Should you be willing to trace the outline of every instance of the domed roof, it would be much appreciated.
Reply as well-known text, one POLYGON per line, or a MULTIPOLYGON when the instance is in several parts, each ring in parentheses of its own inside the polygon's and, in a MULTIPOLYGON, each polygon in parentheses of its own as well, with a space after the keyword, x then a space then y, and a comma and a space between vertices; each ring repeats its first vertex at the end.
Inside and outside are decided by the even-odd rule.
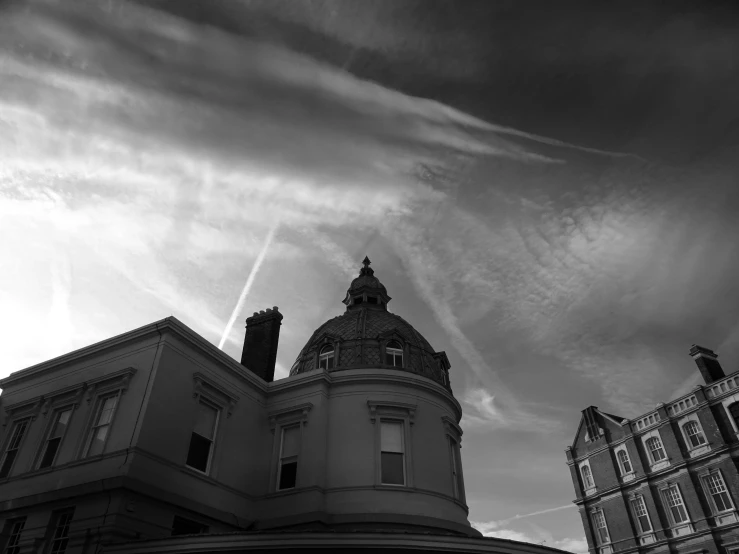
POLYGON ((387 303, 391 300, 384 285, 374 276, 374 272, 369 266, 370 260, 366 257, 359 276, 353 280, 343 301, 347 307, 345 313, 327 321, 315 331, 298 356, 291 370, 290 375, 306 372, 321 367, 328 371, 361 368, 392 369, 420 374, 431 379, 448 388, 448 376, 449 362, 444 352, 435 352, 427 340, 409 323, 399 316, 387 311, 387 303))

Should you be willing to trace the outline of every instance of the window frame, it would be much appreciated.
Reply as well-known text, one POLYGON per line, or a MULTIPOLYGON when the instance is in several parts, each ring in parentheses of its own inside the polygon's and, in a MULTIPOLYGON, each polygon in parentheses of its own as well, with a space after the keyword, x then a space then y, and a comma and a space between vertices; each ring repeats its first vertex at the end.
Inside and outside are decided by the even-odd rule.
POLYGON ((629 505, 637 527, 638 535, 640 536, 652 534, 654 533, 654 526, 647 506, 643 496, 641 494, 637 494, 629 498, 629 505), (647 530, 644 529, 640 519, 640 517, 645 517, 650 528, 647 530), (643 509, 644 513, 643 515, 639 515, 639 508, 643 509))
POLYGON ((635 475, 635 469, 627 448, 625 444, 623 444, 614 449, 615 455, 621 478, 624 478, 635 475), (627 471, 624 466, 626 462, 628 464, 630 469, 627 471), (625 462, 621 458, 621 453, 623 453, 626 458, 625 462))
POLYGON ((297 471, 300 466, 300 457, 302 450, 303 439, 302 434, 302 423, 296 422, 280 426, 280 443, 278 457, 276 488, 277 492, 289 491, 298 488, 298 475, 297 471), (287 457, 283 456, 285 437, 286 431, 297 428, 298 440, 297 454, 287 457), (285 464, 291 462, 286 462, 287 459, 294 460, 296 467, 295 481, 292 487, 280 487, 283 468, 285 464))
POLYGON ((384 365, 392 367, 403 368, 405 367, 404 361, 405 357, 405 348, 403 343, 394 338, 389 340, 385 343, 384 354, 384 365), (393 356, 393 364, 388 363, 388 356, 393 356), (399 365, 395 363, 398 356, 401 360, 399 365), (390 346, 392 344, 397 344, 398 347, 390 346))
POLYGON ((49 529, 50 533, 46 552, 49 554, 64 554, 67 550, 69 546, 71 524, 74 518, 75 508, 71 507, 53 511, 52 524, 49 529), (63 548, 55 551, 55 542, 64 542, 63 548), (63 536, 56 536, 60 528, 67 528, 63 536), (69 518, 62 526, 61 522, 67 515, 69 518))
POLYGON ((300 460, 303 454, 302 449, 305 439, 305 428, 308 423, 308 416, 314 405, 310 402, 300 404, 275 410, 268 413, 268 419, 270 430, 273 436, 272 455, 270 465, 270 490, 272 494, 283 494, 298 491, 301 485, 300 460), (295 425, 300 425, 299 445, 297 454, 298 462, 296 470, 295 487, 287 489, 279 489, 279 483, 283 434, 283 429, 295 425))
POLYGON ((413 460, 413 438, 412 429, 418 405, 399 402, 367 400, 367 404, 370 414, 370 422, 375 426, 375 449, 375 487, 397 489, 410 488, 414 487, 413 460), (403 421, 403 429, 402 436, 404 452, 404 485, 382 483, 381 466, 381 424, 376 424, 384 420, 403 421))
POLYGON ((578 471, 583 492, 584 495, 587 496, 591 494, 597 490, 596 484, 595 482, 593 473, 588 460, 586 459, 578 464, 578 471), (590 484, 586 483, 586 478, 583 469, 587 469, 588 477, 590 484))
POLYGON ((19 554, 21 550, 20 542, 25 525, 27 521, 27 516, 20 516, 22 517, 8 518, 5 523, 3 535, 7 537, 4 542, 0 543, 3 554, 19 554), (16 530, 16 526, 20 525, 20 528, 16 530), (15 542, 11 544, 14 538, 15 542))
POLYGON ((640 438, 649 464, 650 471, 657 471, 665 468, 671 465, 670 459, 665 448, 664 443, 661 438, 661 435, 657 429, 654 429, 640 436, 640 438), (653 453, 649 446, 649 442, 653 439, 656 439, 662 452, 665 456, 659 460, 655 460, 653 453))
MULTIPOLYGON (((382 416, 380 419, 380 485, 391 487, 407 487, 407 455, 406 456, 407 449, 405 433, 406 435, 406 423, 404 419, 400 418, 382 416), (382 425, 385 423, 399 424, 401 428, 400 434, 401 440, 402 469, 403 481, 402 483, 387 483, 382 480, 382 454, 386 452, 382 450, 382 425)), ((393 452, 392 453, 397 454, 397 452, 393 452)))
POLYGON ((603 508, 597 507, 591 510, 591 521, 593 526, 594 536, 596 542, 596 546, 600 549, 601 548, 607 547, 612 544, 610 533, 603 508), (601 528, 605 530, 607 540, 604 542, 600 532, 601 528), (603 525, 602 527, 598 525, 599 521, 602 521, 603 525))
POLYGON ((29 415, 25 415, 17 418, 12 421, 12 425, 9 426, 9 430, 4 438, 2 445, 2 454, 0 454, 0 471, 4 467, 6 460, 11 449, 10 447, 15 436, 15 431, 24 423, 24 428, 16 446, 12 449, 15 453, 5 476, 0 477, 0 481, 11 478, 15 466, 18 460, 18 457, 27 438, 30 427, 35 417, 29 415))
POLYGON ((672 529, 685 527, 686 526, 692 524, 692 520, 678 483, 673 482, 669 482, 660 488, 660 493, 668 520, 672 529), (686 519, 682 521, 675 520, 672 508, 682 506, 686 519), (675 490, 678 498, 680 502, 674 506, 671 506, 670 500, 671 502, 670 491, 675 490))
POLYGON ((712 513, 711 515, 718 516, 736 512, 736 505, 720 469, 715 468, 699 474, 702 489, 704 494, 707 498, 711 507, 712 513), (713 477, 717 477, 720 482, 719 484, 723 487, 723 492, 726 496, 728 498, 730 507, 724 510, 719 510, 710 487, 708 480, 713 477))
POLYGON ((83 447, 81 454, 82 459, 91 457, 104 456, 114 423, 119 410, 120 402, 123 392, 119 387, 107 390, 98 392, 95 397, 92 409, 85 429, 83 447), (96 424, 102 414, 102 410, 106 400, 115 396, 115 404, 109 422, 105 424, 108 428, 100 453, 93 455, 89 454, 95 431, 104 425, 96 424))
POLYGON ((317 367, 326 371, 330 371, 336 367, 336 347, 333 343, 328 343, 322 345, 318 350, 317 356, 318 358, 318 362, 317 367), (323 367, 322 363, 325 359, 326 363, 326 367, 323 367), (331 348, 330 352, 324 352, 327 348, 331 348))
POLYGON ((208 439, 199 434, 194 431, 194 423, 190 435, 190 439, 184 465, 188 469, 204 475, 210 475, 213 466, 213 462, 217 439, 219 435, 219 430, 221 419, 221 415, 223 407, 201 394, 197 399, 198 407, 202 404, 207 406, 215 410, 216 416, 213 428, 213 435, 212 439, 208 439), (197 434, 201 437, 210 441, 210 446, 205 471, 190 465, 187 463, 192 445, 192 434, 197 434))
POLYGON ((55 465, 71 424, 77 404, 73 403, 62 404, 52 409, 52 413, 43 435, 41 443, 39 446, 33 466, 35 470, 42 470, 49 469, 55 466, 55 465), (41 463, 45 456, 50 440, 54 440, 50 436, 54 429, 57 423, 57 417, 66 411, 70 412, 69 418, 66 425, 63 433, 59 438, 59 443, 55 453, 49 465, 42 468, 41 463))

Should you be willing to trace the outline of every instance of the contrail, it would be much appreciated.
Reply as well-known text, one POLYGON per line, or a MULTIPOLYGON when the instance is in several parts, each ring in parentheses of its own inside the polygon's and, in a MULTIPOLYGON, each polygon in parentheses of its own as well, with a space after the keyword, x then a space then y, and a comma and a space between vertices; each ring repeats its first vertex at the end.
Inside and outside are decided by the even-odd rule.
POLYGON ((236 305, 226 326, 219 344, 217 348, 222 349, 231 331, 236 319, 240 313, 257 274, 262 264, 272 242, 279 225, 279 221, 276 221, 269 230, 262 248, 260 251, 247 279, 236 305))
POLYGON ((552 512, 576 507, 575 504, 569 504, 563 506, 552 508, 542 510, 522 515, 516 515, 512 517, 494 522, 490 522, 497 525, 501 525, 515 520, 522 519, 534 516, 552 512))

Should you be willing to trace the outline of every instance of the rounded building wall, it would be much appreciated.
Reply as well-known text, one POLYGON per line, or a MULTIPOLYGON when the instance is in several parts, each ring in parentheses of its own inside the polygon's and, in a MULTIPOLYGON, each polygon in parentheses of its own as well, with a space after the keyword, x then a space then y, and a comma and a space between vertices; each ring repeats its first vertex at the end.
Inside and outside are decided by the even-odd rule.
MULTIPOLYGON (((321 387, 306 373, 297 378, 296 387, 280 391, 279 406, 289 407, 288 397, 293 397, 296 405, 308 401, 314 404, 304 426, 297 485, 294 491, 276 491, 277 495, 268 501, 263 514, 267 519, 280 519, 285 526, 315 511, 324 512, 328 520, 346 525, 356 524, 364 527, 388 523, 410 526, 432 526, 475 536, 480 534, 469 526, 460 467, 456 499, 454 481, 454 449, 459 447, 461 432, 457 424, 461 416, 460 405, 443 386, 425 377, 386 369, 353 369, 334 373, 314 372, 315 377, 326 377, 321 387), (403 483, 389 484, 383 481, 383 423, 401 428, 403 483)), ((385 447, 397 450, 397 443, 386 436, 385 447)))

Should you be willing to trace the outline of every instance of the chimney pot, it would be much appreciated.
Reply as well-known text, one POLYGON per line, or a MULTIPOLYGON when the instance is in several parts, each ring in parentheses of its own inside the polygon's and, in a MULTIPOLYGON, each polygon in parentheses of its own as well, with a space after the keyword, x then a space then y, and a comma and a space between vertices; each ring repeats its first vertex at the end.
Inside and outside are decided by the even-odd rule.
POLYGON ((709 384, 725 377, 724 371, 717 359, 718 355, 710 349, 693 344, 689 352, 690 356, 694 359, 706 384, 709 384))
POLYGON ((263 310, 246 319, 246 331, 241 361, 242 365, 269 383, 274 380, 274 375, 281 322, 284 316, 276 310, 263 310))

